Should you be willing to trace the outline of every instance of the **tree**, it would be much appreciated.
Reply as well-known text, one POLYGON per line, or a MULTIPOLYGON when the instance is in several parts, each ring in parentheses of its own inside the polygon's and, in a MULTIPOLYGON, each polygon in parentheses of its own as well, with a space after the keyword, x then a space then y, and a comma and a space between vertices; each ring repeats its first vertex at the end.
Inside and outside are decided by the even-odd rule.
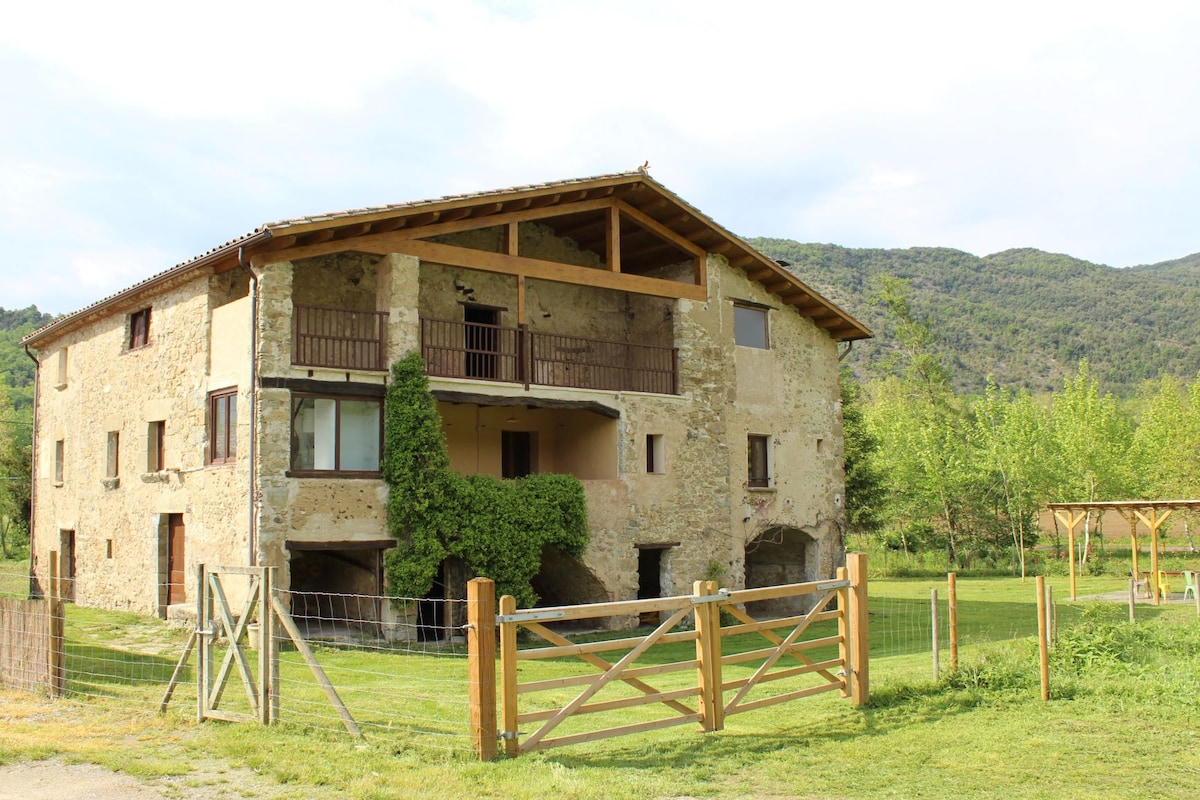
MULTIPOLYGON (((1053 502, 1090 502, 1100 500, 1124 499, 1137 484, 1128 466, 1132 442, 1132 424, 1119 411, 1115 398, 1110 394, 1101 395, 1098 382, 1090 375, 1087 359, 1081 361, 1076 375, 1066 381, 1063 391, 1054 395, 1051 405, 1051 419, 1057 457, 1054 480, 1055 488, 1053 502)), ((1082 550, 1078 557, 1081 565, 1085 562, 1090 544, 1091 512, 1085 517, 1082 550)))
POLYGON ((862 387, 848 370, 843 369, 840 378, 844 446, 845 504, 849 532, 865 535, 877 533, 883 525, 886 486, 878 466, 879 441, 866 424, 864 417, 864 401, 862 387))
MULTIPOLYGON (((877 384, 877 392, 868 417, 871 431, 879 438, 880 467, 889 477, 889 506, 902 526, 932 526, 944 541, 949 567, 958 566, 960 541, 967 533, 967 520, 974 516, 977 493, 970 438, 963 406, 952 387, 952 377, 934 346, 934 338, 928 323, 916 317, 907 299, 906 281, 884 277, 877 297, 895 319, 900 377, 887 379, 877 384)), ((905 548, 909 544, 902 527, 905 548)))
POLYGON ((5 559, 14 557, 27 545, 30 519, 31 487, 32 417, 30 408, 17 409, 11 401, 6 375, 0 373, 0 551, 5 559))
POLYGON ((973 406, 980 467, 988 476, 993 493, 998 497, 1006 520, 1022 578, 1026 576, 1025 551, 1037 541, 1037 512, 1051 494, 1050 469, 1051 453, 1054 443, 1049 431, 1047 415, 1025 391, 1015 394, 1005 391, 989 380, 986 392, 973 406))
POLYGON ((493 578, 500 593, 513 595, 521 605, 532 605, 538 598, 531 585, 540 568, 543 548, 550 545, 566 556, 581 558, 589 541, 584 486, 571 475, 537 474, 514 480, 502 480, 486 475, 460 475, 451 469, 434 397, 430 394, 421 355, 414 352, 394 364, 385 400, 383 479, 389 486, 388 527, 399 543, 385 556, 389 590, 397 597, 423 597, 430 589, 445 558, 460 558, 472 575, 493 578))

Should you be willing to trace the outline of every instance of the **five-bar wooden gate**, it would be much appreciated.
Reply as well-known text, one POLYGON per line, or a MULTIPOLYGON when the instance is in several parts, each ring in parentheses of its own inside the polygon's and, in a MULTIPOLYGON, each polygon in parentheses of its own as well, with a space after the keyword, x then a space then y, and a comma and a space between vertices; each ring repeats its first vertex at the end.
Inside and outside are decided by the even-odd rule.
POLYGON ((696 582, 692 595, 645 600, 518 610, 511 596, 500 598, 499 615, 493 616, 489 580, 472 580, 468 644, 472 655, 472 727, 478 756, 485 761, 495 757, 496 706, 494 664, 495 625, 499 627, 501 684, 499 740, 509 755, 697 722, 703 731, 722 730, 727 716, 836 690, 859 706, 867 701, 869 693, 866 560, 863 554, 851 554, 835 580, 733 591, 720 589, 712 582, 696 582), (549 626, 575 620, 634 616, 657 612, 660 622, 649 634, 574 644, 549 626), (577 675, 519 682, 519 665, 548 659, 579 659, 583 668, 577 675), (776 617, 752 610, 770 601, 789 600, 810 610, 776 617), (641 707, 658 707, 658 714, 631 722, 623 712, 641 707), (519 627, 541 640, 538 647, 517 647, 519 627), (676 646, 694 642, 694 657, 683 657, 676 646), (690 615, 695 623, 691 629, 681 626, 690 615), (579 721, 592 715, 595 726, 579 721))

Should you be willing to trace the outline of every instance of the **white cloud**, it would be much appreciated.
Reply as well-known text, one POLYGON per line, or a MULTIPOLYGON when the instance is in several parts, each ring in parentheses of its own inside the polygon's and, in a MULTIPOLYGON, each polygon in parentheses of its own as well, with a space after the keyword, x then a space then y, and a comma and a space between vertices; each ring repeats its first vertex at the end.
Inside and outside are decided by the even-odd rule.
POLYGON ((7 8, 0 49, 0 69, 0 115, 22 124, 0 127, 0 228, 8 238, 8 261, 34 266, 61 281, 52 294, 1 266, 6 296, 64 309, 65 291, 78 306, 118 287, 104 276, 132 283, 270 219, 631 168, 649 159, 655 177, 736 232, 862 246, 945 245, 978 252, 1033 245, 1117 265, 1158 260, 1200 250, 1193 217, 1199 200, 1200 61, 1194 57, 1200 10, 1186 2, 1013 2, 997 5, 945 2, 784 3, 761 0, 610 0, 606 2, 425 0, 330 3, 220 0, 202 5, 117 1, 102 4, 48 0, 7 8))

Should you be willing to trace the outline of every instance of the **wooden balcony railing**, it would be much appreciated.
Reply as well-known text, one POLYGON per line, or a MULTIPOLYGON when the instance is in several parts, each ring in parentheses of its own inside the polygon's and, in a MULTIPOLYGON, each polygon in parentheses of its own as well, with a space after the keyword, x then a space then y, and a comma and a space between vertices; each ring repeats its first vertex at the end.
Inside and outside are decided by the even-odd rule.
POLYGON ((292 361, 294 365, 303 366, 374 371, 386 371, 386 335, 388 312, 360 311, 295 304, 293 322, 294 335, 292 361))
POLYGON ((428 375, 560 387, 677 394, 676 349, 611 341, 582 337, 532 332, 526 329, 438 319, 421 318, 422 353, 428 375))

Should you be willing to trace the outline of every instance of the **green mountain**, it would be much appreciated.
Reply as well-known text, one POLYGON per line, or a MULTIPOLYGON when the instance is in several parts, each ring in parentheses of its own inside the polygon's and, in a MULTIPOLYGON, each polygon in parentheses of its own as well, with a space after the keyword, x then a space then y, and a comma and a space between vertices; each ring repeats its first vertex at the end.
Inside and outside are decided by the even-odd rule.
MULTIPOLYGON (((1027 388, 1034 392, 1056 391, 1085 357, 1105 390, 1129 397, 1143 381, 1168 373, 1192 381, 1200 372, 1200 254, 1157 264, 1120 269, 1032 249, 1015 249, 983 257, 948 248, 854 249, 825 244, 805 244, 785 239, 759 238, 747 240, 770 257, 785 261, 796 275, 872 328, 876 338, 855 345, 847 361, 863 378, 886 372, 893 351, 890 319, 872 300, 882 274, 908 279, 912 308, 930 320, 962 392, 981 391, 989 374, 1003 386, 1027 388)), ((32 307, 18 310, 0 309, 0 374, 6 374, 18 405, 29 402, 35 366, 18 346, 22 336, 54 319, 32 307)))
POLYGON ((55 316, 40 312, 34 305, 25 309, 9 310, 0 307, 0 380, 10 387, 12 400, 18 408, 31 404, 36 365, 26 354, 19 341, 29 333, 53 320, 55 316))
POLYGON ((852 249, 823 244, 804 244, 785 239, 757 238, 748 241, 770 257, 787 262, 796 275, 872 328, 877 338, 856 344, 847 362, 864 378, 887 369, 891 324, 885 313, 872 301, 882 274, 909 280, 911 306, 930 321, 962 391, 981 391, 989 374, 1001 385, 1027 388, 1036 393, 1061 389, 1065 376, 1074 373, 1084 357, 1104 389, 1124 397, 1132 394, 1140 383, 1166 372, 1193 381, 1200 368, 1200 254, 1159 264, 1120 269, 1032 249, 1014 249, 984 257, 946 248, 852 249))

